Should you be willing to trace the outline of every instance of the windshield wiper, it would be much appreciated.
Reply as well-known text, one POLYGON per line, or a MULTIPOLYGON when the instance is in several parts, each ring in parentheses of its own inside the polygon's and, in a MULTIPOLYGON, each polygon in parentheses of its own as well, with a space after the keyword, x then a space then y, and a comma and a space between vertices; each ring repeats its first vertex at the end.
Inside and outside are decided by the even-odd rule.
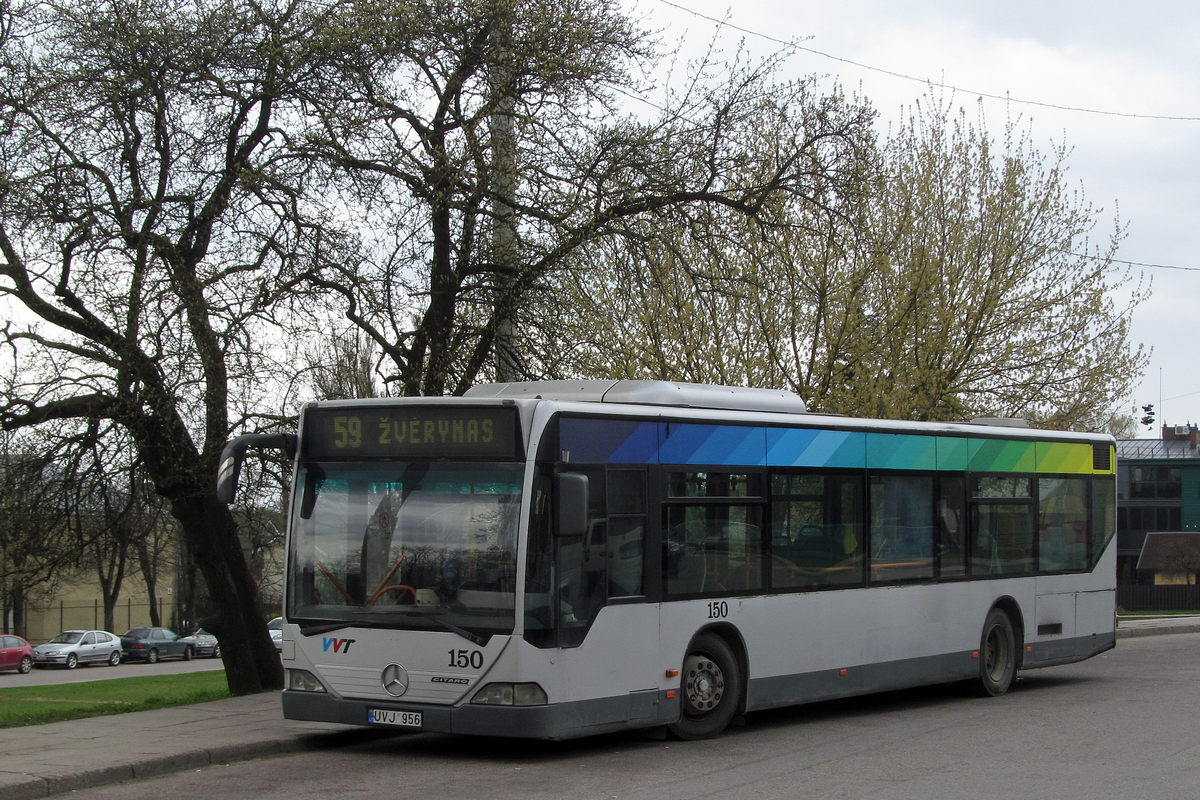
POLYGON ((343 620, 345 621, 332 622, 320 624, 299 624, 300 633, 305 636, 310 636, 333 631, 349 627, 361 626, 363 622, 355 620, 343 620))
MULTIPOLYGON (((347 620, 327 622, 316 624, 300 624, 299 629, 303 636, 312 636, 350 627, 380 627, 384 624, 380 620, 367 618, 369 616, 382 616, 379 611, 369 612, 364 609, 355 612, 357 618, 347 620)), ((491 638, 491 634, 484 636, 459 626, 441 617, 425 614, 415 615, 404 612, 391 612, 385 616, 410 620, 426 620, 446 631, 454 633, 481 647, 485 646, 491 638)))
POLYGON ((433 616, 426 617, 436 623, 444 629, 457 634, 474 644, 481 647, 485 646, 490 639, 490 635, 486 636, 480 635, 449 622, 441 617, 433 616))

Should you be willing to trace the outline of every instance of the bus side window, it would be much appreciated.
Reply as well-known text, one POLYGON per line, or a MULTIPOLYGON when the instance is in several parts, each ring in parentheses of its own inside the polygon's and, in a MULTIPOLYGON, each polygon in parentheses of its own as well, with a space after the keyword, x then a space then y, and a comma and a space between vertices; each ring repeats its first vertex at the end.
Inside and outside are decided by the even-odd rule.
POLYGON ((640 596, 644 594, 645 544, 646 516, 648 512, 648 474, 645 468, 609 468, 607 475, 607 568, 608 580, 607 593, 610 598, 640 596))
POLYGON ((933 477, 918 475, 877 475, 870 478, 870 513, 871 580, 876 581, 897 581, 932 578, 934 573, 933 477))
POLYGON ((862 483, 859 475, 817 471, 781 472, 771 475, 771 501, 772 585, 777 588, 805 588, 821 586, 851 586, 863 581, 863 547, 862 483))
POLYGON ((608 527, 608 593, 610 597, 634 596, 643 594, 644 550, 644 518, 631 518, 611 518, 608 527))
POLYGON ((588 529, 583 536, 555 536, 557 547, 559 622, 559 646, 575 646, 582 641, 593 619, 606 600, 607 583, 606 546, 606 499, 604 473, 602 469, 573 469, 573 471, 587 474, 589 482, 588 529))
POLYGON ((550 475, 540 473, 535 480, 533 493, 526 568, 525 597, 525 639, 538 648, 554 645, 554 619, 551 601, 554 569, 552 555, 553 540, 550 529, 550 475))
POLYGON ((1038 547, 1039 571, 1083 570, 1087 567, 1088 485, 1086 478, 1041 478, 1038 483, 1039 504, 1038 547))
POLYGON ((940 477, 936 520, 938 528, 937 552, 940 577, 962 576, 967 574, 967 557, 965 516, 965 480, 961 477, 940 477))

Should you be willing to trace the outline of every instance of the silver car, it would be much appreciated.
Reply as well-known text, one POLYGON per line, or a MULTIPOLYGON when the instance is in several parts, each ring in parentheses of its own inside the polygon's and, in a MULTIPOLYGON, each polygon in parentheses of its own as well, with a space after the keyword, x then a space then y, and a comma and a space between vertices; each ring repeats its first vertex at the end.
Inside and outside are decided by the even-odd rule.
POLYGON ((103 663, 115 666, 121 662, 122 655, 121 640, 113 634, 100 630, 68 630, 60 633, 46 643, 33 648, 35 666, 40 667, 55 665, 71 669, 80 664, 103 663))
POLYGON ((267 625, 270 636, 278 652, 282 649, 282 631, 283 619, 280 617, 275 617, 268 622, 267 625))
POLYGON ((193 634, 181 638, 181 641, 189 643, 192 647, 194 656, 210 656, 214 658, 221 658, 221 650, 220 645, 216 637, 202 628, 198 628, 193 634))

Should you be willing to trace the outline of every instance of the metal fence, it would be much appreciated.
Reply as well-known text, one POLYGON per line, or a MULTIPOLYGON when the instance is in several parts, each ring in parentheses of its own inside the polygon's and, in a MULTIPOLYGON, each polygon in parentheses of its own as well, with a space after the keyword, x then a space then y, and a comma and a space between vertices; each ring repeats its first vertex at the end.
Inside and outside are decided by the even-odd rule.
POLYGON ((1117 586, 1117 605, 1122 609, 1130 611, 1200 611, 1200 585, 1135 585, 1125 584, 1117 586))
MULTIPOLYGON (((35 644, 47 641, 61 631, 75 629, 105 629, 104 606, 98 599, 89 604, 68 604, 61 600, 43 606, 31 603, 25 607, 25 638, 35 644)), ((113 632, 118 635, 133 627, 151 625, 150 603, 126 601, 118 603, 114 609, 113 632)), ((162 624, 169 626, 173 624, 174 606, 160 599, 157 604, 162 624)))

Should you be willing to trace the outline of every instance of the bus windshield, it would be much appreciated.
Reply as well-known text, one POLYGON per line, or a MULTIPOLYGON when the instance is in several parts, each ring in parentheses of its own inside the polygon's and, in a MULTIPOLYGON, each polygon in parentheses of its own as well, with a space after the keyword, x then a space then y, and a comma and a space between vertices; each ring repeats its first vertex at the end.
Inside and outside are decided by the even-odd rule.
POLYGON ((301 462, 291 524, 287 610, 289 619, 299 624, 304 634, 351 626, 454 631, 475 641, 513 630, 517 527, 523 466, 518 463, 385 462, 301 462))

